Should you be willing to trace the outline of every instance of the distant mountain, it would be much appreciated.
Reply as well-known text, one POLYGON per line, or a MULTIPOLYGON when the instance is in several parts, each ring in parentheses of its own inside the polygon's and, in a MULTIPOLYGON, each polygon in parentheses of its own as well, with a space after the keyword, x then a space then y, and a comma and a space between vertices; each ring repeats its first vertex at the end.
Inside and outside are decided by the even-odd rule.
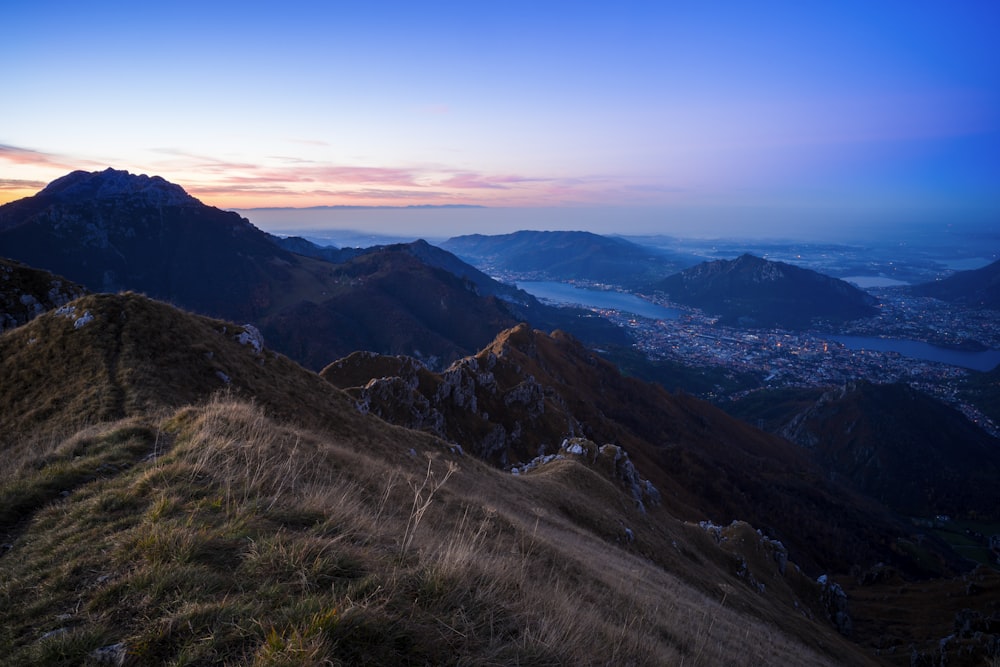
POLYGON ((875 384, 860 382, 830 389, 792 389, 757 392, 726 407, 729 412, 753 423, 759 420, 766 429, 802 446, 813 460, 838 479, 843 480, 896 511, 907 516, 931 517, 941 514, 959 517, 977 516, 982 519, 1000 519, 995 490, 996 480, 1000 479, 1000 442, 969 421, 963 414, 924 393, 901 384, 875 384))
POLYGON ((0 254, 65 276, 96 292, 136 290, 198 312, 237 319, 254 319, 268 312, 295 286, 301 292, 301 283, 319 283, 303 260, 271 243, 269 236, 235 214, 204 205, 177 186, 157 177, 140 176, 110 169, 100 172, 74 172, 55 181, 34 196, 0 206, 0 254))
POLYGON ((426 244, 369 249, 321 249, 303 239, 276 239, 235 214, 204 205, 177 186, 162 179, 108 169, 102 172, 74 172, 53 182, 35 196, 0 206, 0 254, 65 276, 96 292, 138 291, 196 312, 256 324, 276 349, 315 369, 357 349, 418 356, 429 363, 444 365, 487 344, 497 332, 531 316, 541 326, 566 326, 588 340, 627 343, 627 335, 609 323, 586 314, 546 309, 531 297, 518 304, 519 294, 426 244), (504 294, 506 302, 490 294, 504 294))
POLYGON ((4 331, 26 323, 35 317, 47 311, 61 306, 72 300, 84 295, 86 291, 83 287, 46 271, 35 269, 19 262, 0 258, 0 334, 4 331))
POLYGON ((665 293, 671 301, 699 308, 718 316, 723 323, 741 326, 803 328, 820 321, 839 322, 875 315, 877 302, 874 297, 846 282, 810 270, 745 254, 736 259, 705 262, 653 284, 650 288, 665 293))
POLYGON ((1000 260, 979 269, 958 272, 951 276, 938 281, 916 285, 911 288, 913 293, 922 296, 928 296, 947 301, 953 301, 985 308, 1000 309, 1000 260))
POLYGON ((454 237, 444 242, 441 247, 482 269, 517 274, 523 279, 554 280, 584 280, 633 287, 644 285, 694 263, 690 258, 639 245, 621 238, 603 236, 581 231, 520 231, 511 234, 491 236, 473 235, 454 237))
POLYGON ((392 354, 409 354, 436 368, 443 367, 455 359, 472 353, 501 330, 514 325, 519 321, 502 300, 480 296, 473 284, 447 271, 427 265, 403 247, 389 246, 361 254, 343 264, 327 264, 329 289, 324 295, 298 301, 264 319, 260 327, 267 340, 280 350, 311 368, 320 369, 331 361, 357 350, 369 350, 392 354))

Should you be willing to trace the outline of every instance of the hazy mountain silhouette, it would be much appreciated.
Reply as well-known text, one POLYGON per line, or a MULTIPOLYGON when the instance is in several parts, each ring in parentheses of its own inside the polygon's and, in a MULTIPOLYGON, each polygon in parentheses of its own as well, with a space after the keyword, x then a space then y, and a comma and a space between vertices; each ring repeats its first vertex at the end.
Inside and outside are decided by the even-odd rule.
POLYGON ((917 295, 928 296, 948 301, 954 301, 974 306, 995 309, 1000 309, 1000 260, 979 269, 958 272, 951 276, 938 281, 913 286, 910 290, 917 295))
POLYGON ((638 245, 628 240, 579 231, 521 231, 510 234, 490 236, 472 235, 451 238, 443 243, 442 247, 474 265, 492 270, 519 274, 525 278, 552 280, 583 280, 613 284, 629 287, 640 287, 694 263, 690 257, 638 245))

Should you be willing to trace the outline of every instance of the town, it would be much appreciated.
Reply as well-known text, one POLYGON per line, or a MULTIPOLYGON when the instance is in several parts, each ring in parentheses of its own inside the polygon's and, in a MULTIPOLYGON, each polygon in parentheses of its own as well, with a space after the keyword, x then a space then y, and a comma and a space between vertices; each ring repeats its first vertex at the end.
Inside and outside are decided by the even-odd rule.
MULTIPOLYGON (((862 379, 877 383, 904 382, 949 403, 994 436, 1000 436, 1000 428, 975 407, 963 401, 959 391, 960 383, 972 372, 960 366, 873 349, 852 349, 834 339, 845 335, 914 340, 949 348, 973 351, 1000 349, 1000 312, 955 306, 935 299, 914 297, 898 287, 871 290, 881 301, 879 316, 850 323, 834 332, 817 330, 801 331, 739 329, 719 325, 716 319, 698 310, 679 306, 655 295, 641 295, 657 304, 684 311, 678 319, 649 319, 613 309, 590 309, 630 330, 636 339, 635 347, 652 360, 669 359, 690 366, 711 366, 757 375, 766 388, 829 386, 862 379)), ((735 399, 748 392, 744 390, 731 394, 718 393, 703 397, 715 400, 735 399)))

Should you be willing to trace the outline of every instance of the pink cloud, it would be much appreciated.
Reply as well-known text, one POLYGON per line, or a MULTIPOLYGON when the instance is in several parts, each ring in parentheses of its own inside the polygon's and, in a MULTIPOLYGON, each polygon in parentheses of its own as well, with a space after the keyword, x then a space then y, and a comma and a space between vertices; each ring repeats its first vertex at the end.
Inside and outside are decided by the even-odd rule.
POLYGON ((463 172, 454 175, 438 183, 439 186, 464 189, 510 189, 514 186, 532 183, 543 183, 552 179, 535 178, 511 175, 503 176, 491 176, 469 172, 463 172))
POLYGON ((0 179, 0 190, 13 190, 17 191, 30 190, 39 190, 45 187, 47 183, 40 181, 16 179, 0 179))
POLYGON ((7 145, 0 144, 0 159, 19 165, 28 166, 37 166, 70 170, 78 169, 82 166, 94 166, 100 163, 84 160, 74 160, 62 155, 7 145))

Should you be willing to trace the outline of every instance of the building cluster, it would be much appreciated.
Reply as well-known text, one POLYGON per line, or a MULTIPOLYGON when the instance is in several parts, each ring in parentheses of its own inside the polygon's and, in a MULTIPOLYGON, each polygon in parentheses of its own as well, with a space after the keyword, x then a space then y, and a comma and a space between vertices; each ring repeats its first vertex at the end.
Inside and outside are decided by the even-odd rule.
MULTIPOLYGON (((723 327, 713 318, 695 309, 685 309, 682 316, 673 320, 652 320, 613 310, 600 309, 602 315, 630 329, 637 340, 636 347, 651 359, 669 359, 693 366, 713 366, 756 375, 769 388, 826 386, 865 379, 875 383, 903 382, 948 402, 993 435, 1000 436, 1000 429, 976 408, 962 400, 959 386, 970 371, 954 365, 904 356, 899 353, 865 349, 851 349, 818 331, 752 330, 723 327)), ((899 291, 879 295, 883 310, 877 318, 854 323, 838 332, 851 335, 902 338, 961 348, 983 347, 1000 348, 1000 312, 950 307, 937 300, 908 297, 899 291)), ((738 393, 725 398, 739 398, 738 393)))

